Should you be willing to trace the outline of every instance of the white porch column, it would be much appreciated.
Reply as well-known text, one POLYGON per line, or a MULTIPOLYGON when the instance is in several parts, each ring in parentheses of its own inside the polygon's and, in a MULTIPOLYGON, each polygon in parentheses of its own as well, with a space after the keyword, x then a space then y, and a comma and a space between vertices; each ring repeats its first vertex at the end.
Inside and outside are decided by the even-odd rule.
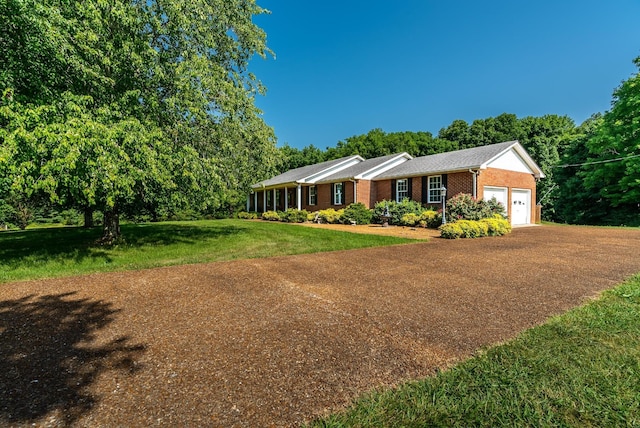
POLYGON ((277 209, 276 191, 276 189, 273 189, 273 211, 276 211, 277 209))
POLYGON ((354 197, 353 203, 357 203, 357 182, 355 179, 353 182, 353 199, 354 197))
POLYGON ((284 211, 286 212, 288 209, 288 189, 286 186, 284 189, 285 202, 284 211))
POLYGON ((258 208, 257 203, 258 201, 257 196, 257 192, 255 192, 254 195, 254 212, 258 213, 258 208))
POLYGON ((302 195, 301 186, 302 185, 298 184, 297 189, 297 209, 300 210, 302 209, 302 195))
POLYGON ((267 197, 267 191, 263 189, 263 213, 267 211, 267 200, 266 195, 267 197))
POLYGON ((250 194, 247 195, 246 206, 246 211, 249 212, 250 210, 250 194))

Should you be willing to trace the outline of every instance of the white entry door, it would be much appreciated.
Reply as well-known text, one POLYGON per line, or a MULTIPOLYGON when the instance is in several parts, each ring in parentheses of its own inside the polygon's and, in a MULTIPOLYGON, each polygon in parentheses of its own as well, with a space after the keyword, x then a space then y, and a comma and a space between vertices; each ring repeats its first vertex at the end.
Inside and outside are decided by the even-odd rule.
POLYGON ((522 189, 513 189, 511 195, 511 221, 512 225, 521 225, 530 223, 531 209, 531 191, 522 189))

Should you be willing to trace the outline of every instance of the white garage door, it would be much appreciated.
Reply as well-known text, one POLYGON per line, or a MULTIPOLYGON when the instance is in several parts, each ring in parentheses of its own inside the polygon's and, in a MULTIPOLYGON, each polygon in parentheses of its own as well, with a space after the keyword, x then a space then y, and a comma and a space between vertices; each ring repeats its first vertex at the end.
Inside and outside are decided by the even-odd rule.
POLYGON ((512 189, 511 206, 511 221, 512 225, 530 224, 531 202, 531 190, 512 189))
POLYGON ((488 186, 484 186, 483 191, 483 196, 484 200, 488 201, 495 197, 498 202, 502 203, 506 212, 507 204, 507 188, 488 186))

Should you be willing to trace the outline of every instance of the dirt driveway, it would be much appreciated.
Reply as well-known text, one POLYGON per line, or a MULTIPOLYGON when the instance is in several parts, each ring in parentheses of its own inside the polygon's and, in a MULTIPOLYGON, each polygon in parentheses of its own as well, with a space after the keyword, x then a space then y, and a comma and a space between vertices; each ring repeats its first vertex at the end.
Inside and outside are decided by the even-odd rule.
POLYGON ((483 347, 506 339, 594 296, 640 270, 640 230, 628 230, 546 226, 518 229, 506 237, 451 241, 439 240, 391 247, 177 267, 0 285, 0 425, 83 426, 294 426, 343 405, 367 390, 429 375, 483 347))

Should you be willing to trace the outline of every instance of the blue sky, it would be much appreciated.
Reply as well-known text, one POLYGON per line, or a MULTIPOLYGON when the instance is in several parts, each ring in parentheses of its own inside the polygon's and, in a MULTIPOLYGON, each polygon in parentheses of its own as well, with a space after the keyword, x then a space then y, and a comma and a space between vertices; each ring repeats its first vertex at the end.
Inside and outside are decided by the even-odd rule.
POLYGON ((379 127, 386 132, 411 131, 428 131, 435 134, 456 119, 474 120, 511 112, 519 117, 549 114, 568 115, 578 124, 594 113, 609 110, 613 89, 637 71, 631 60, 640 55, 640 0, 440 1, 418 0, 382 1, 378 0, 258 0, 258 4, 273 13, 255 17, 255 22, 266 31, 268 45, 277 58, 251 60, 250 69, 268 89, 266 97, 258 97, 256 104, 263 110, 265 122, 274 128, 280 146, 285 143, 300 148, 312 144, 322 149, 335 146, 338 141, 379 127))

